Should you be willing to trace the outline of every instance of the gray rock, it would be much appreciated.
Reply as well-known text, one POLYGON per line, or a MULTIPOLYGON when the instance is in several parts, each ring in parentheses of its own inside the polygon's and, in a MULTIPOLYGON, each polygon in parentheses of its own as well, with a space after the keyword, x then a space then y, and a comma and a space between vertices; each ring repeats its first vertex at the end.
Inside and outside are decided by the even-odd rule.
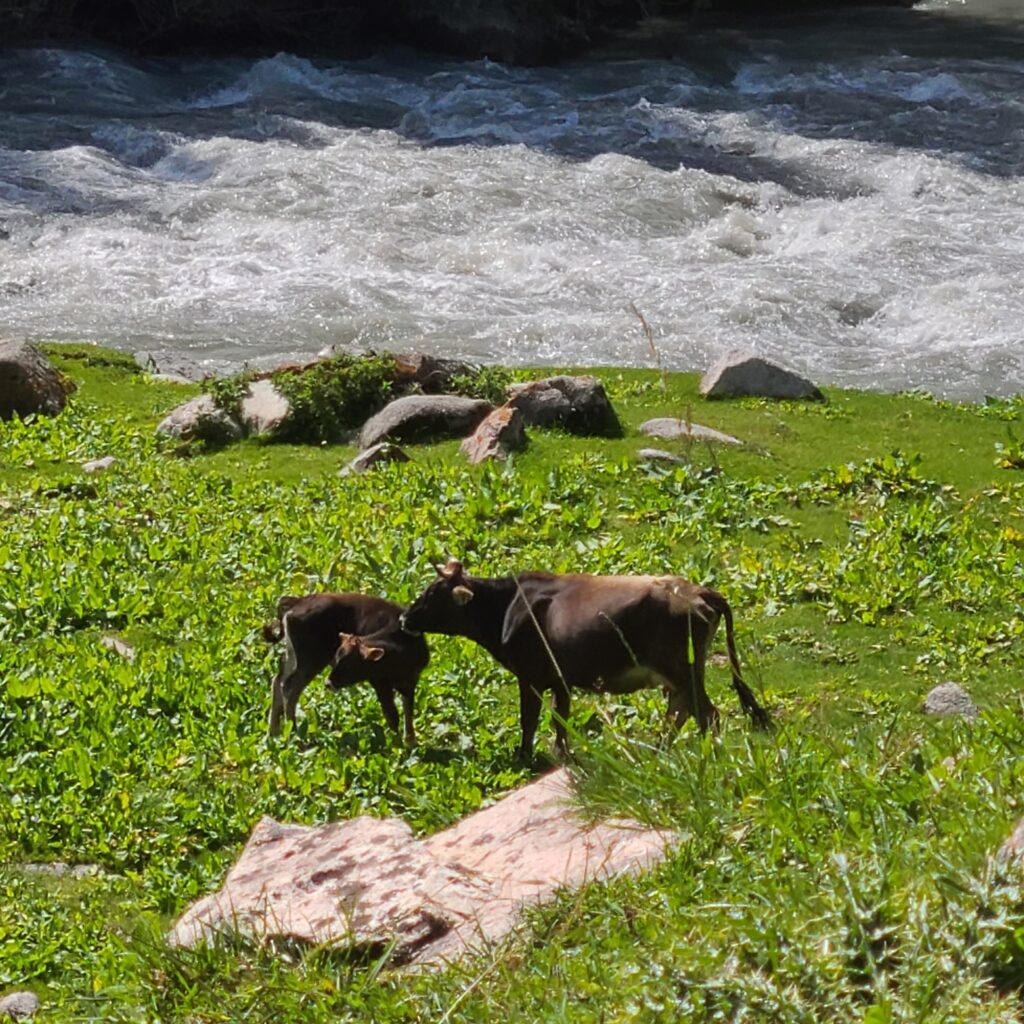
POLYGON ((969 721, 977 720, 979 709, 964 689, 954 682, 946 682, 935 687, 927 695, 924 702, 924 711, 929 714, 946 716, 957 715, 969 721))
POLYGON ((385 440, 404 442, 422 442, 467 436, 494 407, 487 401, 449 395, 413 395, 394 400, 365 423, 360 434, 360 447, 364 449, 385 440))
POLYGON ((549 420, 576 434, 614 437, 621 436, 622 430, 614 409, 601 382, 591 375, 569 376, 561 375, 516 387, 511 402, 523 412, 528 424, 544 425, 537 419, 532 419, 528 410, 533 405, 532 414, 542 416, 553 415, 557 404, 560 411, 557 419, 549 420), (549 389, 555 389, 568 403, 568 409, 549 397, 539 397, 549 389))
POLYGON ((524 448, 527 442, 522 412, 508 403, 490 413, 478 426, 473 434, 462 441, 461 450, 473 464, 490 459, 504 460, 513 452, 524 448))
POLYGON ((0 999, 0 1019, 7 1018, 14 1020, 21 1020, 34 1016, 40 1005, 39 998, 31 991, 17 991, 8 994, 0 999))
POLYGON ((354 473, 362 473, 378 465, 390 463, 400 463, 410 461, 409 456, 398 446, 389 442, 380 442, 362 451, 347 465, 338 472, 344 477, 354 473))
POLYGON ((269 378, 261 378, 250 383, 240 405, 240 415, 243 428, 250 435, 263 435, 273 432, 286 420, 291 411, 290 402, 275 386, 269 378))
POLYGON ((117 463, 117 459, 113 456, 107 456, 91 460, 81 463, 82 470, 87 473, 95 473, 102 472, 107 470, 117 463))
POLYGON ((513 387, 514 393, 507 404, 520 411, 526 426, 546 427, 563 423, 567 420, 571 412, 571 403, 564 393, 545 380, 513 387))
POLYGON ((65 407, 70 385, 36 346, 24 341, 0 340, 0 420, 10 420, 15 416, 24 417, 34 414, 56 415, 65 407))
POLYGON ((666 439, 689 438, 723 444, 742 445, 742 441, 732 436, 702 425, 670 417, 662 417, 649 420, 640 425, 639 432, 648 436, 666 439))
POLYGON ((769 361, 748 352, 732 352, 712 366, 702 378, 699 388, 701 394, 709 398, 736 397, 747 396, 797 400, 802 399, 823 400, 823 396, 819 389, 808 380, 769 361))
POLYGON ((660 449, 644 448, 637 451, 637 457, 644 461, 655 461, 666 462, 678 465, 688 465, 688 460, 669 452, 660 449))
POLYGON ((544 776, 449 829, 419 841, 402 820, 363 817, 316 826, 283 825, 264 817, 220 891, 193 904, 178 921, 169 937, 173 945, 192 946, 221 934, 240 931, 258 938, 286 936, 317 944, 328 942, 338 948, 379 948, 394 943, 392 956, 397 962, 444 963, 483 944, 498 942, 518 924, 524 907, 549 900, 559 891, 651 866, 665 857, 676 836, 626 821, 593 824, 580 819, 571 811, 569 774, 563 769, 544 776))
POLYGON ((169 373, 153 373, 148 375, 151 381, 162 383, 170 383, 178 385, 189 385, 195 382, 191 379, 177 374, 169 373))
POLYGON ((235 419, 217 406, 210 394, 202 394, 175 408, 156 428, 158 433, 181 440, 201 440, 216 444, 240 440, 243 436, 243 428, 235 419))

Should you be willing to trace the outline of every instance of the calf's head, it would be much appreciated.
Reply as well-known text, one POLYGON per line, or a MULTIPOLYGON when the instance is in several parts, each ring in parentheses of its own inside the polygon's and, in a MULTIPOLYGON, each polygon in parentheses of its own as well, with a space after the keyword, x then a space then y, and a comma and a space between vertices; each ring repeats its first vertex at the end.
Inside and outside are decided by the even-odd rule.
POLYGON ((402 628, 412 633, 433 632, 449 634, 460 633, 467 619, 466 607, 473 599, 474 595, 471 583, 463 570, 461 562, 452 559, 442 568, 436 568, 439 578, 427 588, 401 617, 402 628))
POLYGON ((384 648, 366 642, 363 637, 340 632, 338 648, 331 662, 331 669, 326 685, 328 689, 337 690, 350 686, 367 679, 370 666, 381 659, 385 653, 384 648))

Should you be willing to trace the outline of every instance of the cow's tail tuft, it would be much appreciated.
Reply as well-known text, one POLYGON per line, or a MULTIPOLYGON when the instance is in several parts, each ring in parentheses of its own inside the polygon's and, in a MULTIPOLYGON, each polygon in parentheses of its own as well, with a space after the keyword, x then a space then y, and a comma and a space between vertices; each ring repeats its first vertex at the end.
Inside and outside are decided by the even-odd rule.
POLYGON ((743 709, 750 717, 755 726, 764 729, 771 729, 772 723, 768 712, 760 705, 751 689, 744 681, 741 676, 738 656, 735 644, 733 618, 730 605, 724 596, 716 592, 712 592, 713 596, 705 594, 705 599, 721 616, 725 623, 726 631, 726 642, 732 678, 732 684, 737 694, 743 709))

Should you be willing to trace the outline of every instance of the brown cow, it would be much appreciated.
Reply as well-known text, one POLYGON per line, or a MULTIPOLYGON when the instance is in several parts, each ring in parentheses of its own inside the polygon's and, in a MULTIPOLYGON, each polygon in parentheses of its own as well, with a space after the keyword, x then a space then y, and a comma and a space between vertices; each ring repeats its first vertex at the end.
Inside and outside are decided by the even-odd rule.
POLYGON ((333 667, 328 687, 336 689, 365 680, 370 681, 377 695, 387 724, 397 733, 399 729, 399 718, 394 696, 396 692, 402 697, 406 741, 414 742, 413 720, 415 688, 420 674, 429 661, 429 652, 423 638, 403 632, 399 623, 404 606, 370 595, 347 593, 317 593, 301 597, 285 596, 278 601, 276 621, 264 625, 263 636, 269 642, 285 639, 285 649, 280 668, 274 680, 269 725, 270 735, 279 735, 282 715, 294 723, 298 700, 306 686, 329 664, 333 667), (370 634, 402 655, 390 659, 385 671, 366 662, 352 662, 338 668, 335 664, 341 652, 341 634, 370 634))
POLYGON ((717 725, 718 713, 706 694, 704 680, 706 658, 720 619, 724 619, 733 684, 742 706, 758 726, 768 727, 770 718, 742 679, 734 642, 732 612, 725 598, 715 591, 674 576, 600 576, 530 572, 494 579, 477 579, 466 574, 460 562, 452 560, 401 618, 405 630, 464 636, 481 645, 518 678, 519 683, 522 738, 519 754, 525 759, 531 758, 543 691, 551 690, 558 749, 567 753, 566 726, 572 688, 620 694, 658 685, 667 691, 669 717, 679 724, 694 715, 702 729, 717 725))

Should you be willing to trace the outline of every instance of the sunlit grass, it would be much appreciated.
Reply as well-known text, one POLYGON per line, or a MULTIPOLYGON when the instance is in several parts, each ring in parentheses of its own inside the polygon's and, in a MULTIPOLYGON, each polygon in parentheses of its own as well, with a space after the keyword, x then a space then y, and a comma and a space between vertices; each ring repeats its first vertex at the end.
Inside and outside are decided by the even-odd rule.
POLYGON ((452 442, 413 450, 414 462, 353 479, 336 476, 352 448, 246 444, 186 456, 153 435, 157 420, 196 389, 153 383, 122 361, 85 348, 60 364, 81 385, 68 411, 56 419, 0 424, 0 960, 0 987, 31 985, 44 996, 48 1020, 315 1020, 1014 1020, 1024 927, 1017 884, 989 860, 1020 810, 1024 484, 1018 470, 996 464, 1020 402, 961 408, 919 397, 830 392, 828 405, 702 402, 693 376, 600 370, 628 433, 610 441, 534 431, 530 448, 504 467, 467 467, 452 442), (420 747, 406 752, 387 733, 370 689, 332 695, 310 686, 298 727, 285 743, 266 740, 266 711, 277 655, 258 636, 280 593, 349 588, 409 601, 450 553, 480 575, 531 567, 600 572, 675 572, 718 586, 735 606, 745 675, 777 717, 772 737, 749 734, 721 666, 709 667, 709 693, 725 714, 720 738, 668 734, 661 694, 574 699, 572 725, 582 806, 679 829, 681 846, 657 872, 568 895, 532 915, 526 931, 488 956, 445 971, 408 976, 320 951, 252 949, 241 943, 193 953, 167 950, 162 931, 191 900, 217 886, 260 815, 311 823, 366 813, 403 816, 421 834, 439 829, 531 777, 512 757, 518 734, 516 687, 484 653, 466 642, 436 638, 418 704, 420 747), (653 415, 682 415, 750 441, 743 451, 674 443, 689 465, 667 470, 637 463, 635 426, 653 415), (919 710, 928 688, 949 678, 963 683, 984 711, 976 726, 924 719, 919 710), (54 859, 100 865, 103 875, 54 883, 19 866, 54 859), (106 474, 86 475, 79 463, 110 453, 119 461, 106 474), (133 662, 100 643, 109 634, 135 646, 133 662))

